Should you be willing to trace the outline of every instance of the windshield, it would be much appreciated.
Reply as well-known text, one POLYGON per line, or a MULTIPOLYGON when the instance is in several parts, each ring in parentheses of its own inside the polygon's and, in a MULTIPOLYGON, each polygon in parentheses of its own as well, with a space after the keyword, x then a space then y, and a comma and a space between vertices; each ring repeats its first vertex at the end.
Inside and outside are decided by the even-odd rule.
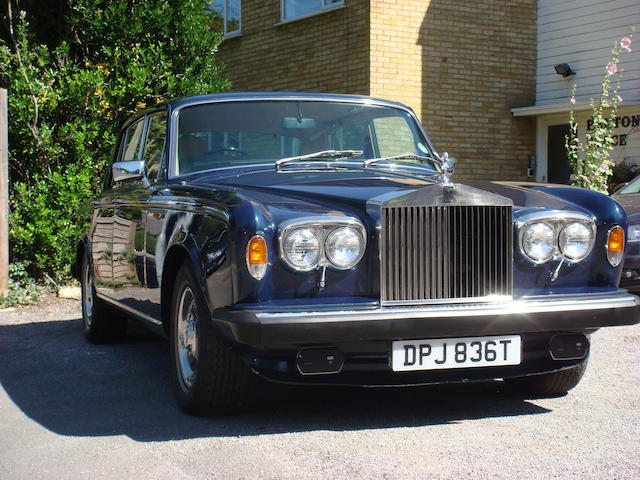
MULTIPOLYGON (((313 154, 326 151, 347 152, 341 160, 362 164, 365 160, 392 157, 395 164, 424 164, 433 167, 427 142, 412 116, 400 109, 374 105, 320 101, 243 101, 205 104, 182 108, 179 113, 177 158, 174 167, 174 175, 181 175, 211 169, 244 165, 271 163, 300 156, 308 156, 300 161, 314 161, 313 154)), ((318 155, 315 161, 326 159, 326 155, 318 155)))
POLYGON ((625 186, 616 192, 614 193, 619 194, 635 194, 640 193, 640 175, 633 180, 625 186))

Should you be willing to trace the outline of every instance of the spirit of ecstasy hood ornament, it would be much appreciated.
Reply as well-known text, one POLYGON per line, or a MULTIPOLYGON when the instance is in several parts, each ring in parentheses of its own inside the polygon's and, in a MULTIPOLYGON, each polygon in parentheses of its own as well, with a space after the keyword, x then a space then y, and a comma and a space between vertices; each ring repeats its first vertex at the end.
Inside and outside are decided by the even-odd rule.
POLYGON ((452 186, 453 184, 451 181, 450 177, 455 171, 456 160, 454 157, 450 157, 446 151, 441 154, 436 154, 437 162, 438 167, 440 171, 440 174, 443 185, 448 186, 452 186))

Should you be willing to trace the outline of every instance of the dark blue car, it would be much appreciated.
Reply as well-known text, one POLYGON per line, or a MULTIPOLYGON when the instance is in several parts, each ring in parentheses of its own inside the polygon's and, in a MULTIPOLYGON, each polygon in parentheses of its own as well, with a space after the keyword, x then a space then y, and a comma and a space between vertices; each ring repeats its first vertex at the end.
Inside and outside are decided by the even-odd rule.
POLYGON ((622 275, 620 285, 635 294, 640 294, 640 175, 616 191, 612 197, 619 202, 626 212, 628 221, 627 238, 622 275))
POLYGON ((173 374, 181 407, 194 414, 220 414, 243 406, 254 377, 286 383, 372 386, 402 386, 454 381, 504 379, 532 395, 560 395, 577 385, 587 365, 591 334, 601 327, 639 322, 639 299, 619 289, 627 219, 621 207, 605 195, 566 186, 492 181, 451 182, 454 160, 436 152, 413 112, 401 104, 367 97, 294 93, 210 95, 177 99, 140 113, 124 125, 103 193, 95 199, 91 227, 79 245, 74 270, 82 282, 84 331, 90 341, 100 343, 123 339, 129 317, 139 318, 170 338, 173 374))

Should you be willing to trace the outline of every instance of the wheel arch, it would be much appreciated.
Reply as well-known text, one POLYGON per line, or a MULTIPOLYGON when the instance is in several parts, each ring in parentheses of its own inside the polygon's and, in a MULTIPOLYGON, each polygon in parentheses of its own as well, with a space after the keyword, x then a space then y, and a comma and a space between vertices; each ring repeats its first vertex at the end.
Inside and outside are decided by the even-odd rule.
MULTIPOLYGON (((81 280, 81 271, 83 259, 87 251, 91 251, 88 245, 87 237, 83 237, 76 245, 76 252, 74 261, 71 265, 71 273, 73 277, 79 281, 81 280)), ((91 258, 88 259, 91 261, 91 258)))
POLYGON ((185 262, 189 262, 198 278, 200 273, 199 265, 195 261, 188 248, 182 244, 174 244, 168 250, 165 256, 162 272, 161 287, 161 318, 163 327, 166 335, 168 332, 170 321, 172 294, 177 273, 181 266, 185 262))

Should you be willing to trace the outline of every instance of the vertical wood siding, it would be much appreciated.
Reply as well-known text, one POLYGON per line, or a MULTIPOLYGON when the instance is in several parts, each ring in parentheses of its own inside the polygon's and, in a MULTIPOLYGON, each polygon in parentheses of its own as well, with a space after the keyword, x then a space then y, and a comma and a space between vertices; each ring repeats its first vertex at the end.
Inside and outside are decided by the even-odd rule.
POLYGON ((632 26, 636 26, 631 53, 624 52, 621 56, 620 67, 624 69, 620 91, 620 96, 627 102, 640 101, 640 0, 538 0, 537 78, 536 105, 543 105, 564 103, 569 101, 572 83, 577 84, 577 97, 579 101, 598 97, 601 84, 610 55, 614 43, 630 32, 632 26), (567 62, 577 74, 566 79, 555 73, 554 65, 567 62))

